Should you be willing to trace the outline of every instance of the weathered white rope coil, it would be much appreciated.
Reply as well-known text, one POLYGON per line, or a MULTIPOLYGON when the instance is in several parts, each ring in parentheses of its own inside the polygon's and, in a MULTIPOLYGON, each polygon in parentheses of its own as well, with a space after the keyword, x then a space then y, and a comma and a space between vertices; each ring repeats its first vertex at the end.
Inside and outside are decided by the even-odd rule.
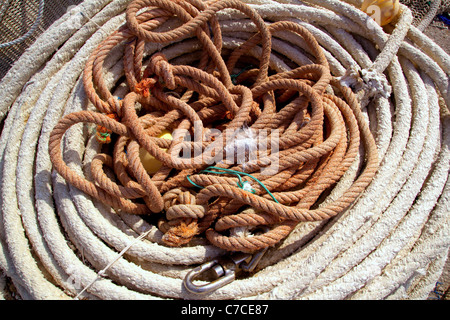
MULTIPOLYGON (((366 75, 383 79, 392 94, 360 94, 361 104, 376 138, 381 168, 363 195, 343 214, 326 222, 301 223, 278 248, 269 250, 261 261, 255 274, 235 281, 201 298, 208 299, 373 299, 426 298, 442 272, 450 244, 450 182, 448 178, 450 166, 450 56, 412 25, 411 12, 404 6, 392 32, 388 34, 357 7, 361 1, 309 0, 246 0, 266 21, 289 20, 298 22, 312 33, 324 50, 334 77, 343 77, 350 70, 366 70, 366 75)), ((91 199, 53 172, 48 153, 48 141, 51 130, 64 114, 89 108, 81 79, 82 70, 90 54, 100 42, 125 22, 124 12, 130 0, 86 0, 51 26, 20 59, 0 83, 0 116, 4 123, 0 139, 0 268, 12 282, 22 299, 67 299, 75 297, 85 288, 81 296, 93 299, 126 299, 199 298, 183 288, 182 279, 194 267, 225 253, 201 239, 191 247, 168 248, 161 243, 162 234, 142 217, 115 213, 111 208, 91 199), (124 249, 129 246, 125 256, 98 275, 124 249), (143 241, 133 241, 145 232, 149 232, 143 241)), ((85 126, 74 126, 67 132, 62 146, 66 163, 79 174, 89 176, 88 165, 100 147, 85 126)), ((282 32, 274 37, 271 68, 278 71, 289 69, 280 55, 299 65, 309 62, 307 49, 299 38, 282 32)), ((225 48, 233 48, 254 32, 254 25, 230 9, 219 13, 225 48)), ((187 40, 164 48, 148 44, 147 52, 163 50, 168 58, 188 63, 199 47, 187 40)), ((111 89, 123 76, 122 53, 119 47, 109 55, 105 63, 105 80, 111 89)), ((356 161, 323 203, 330 201, 344 192, 356 177, 362 162, 356 161)), ((0 272, 0 299, 5 289, 4 280, 0 272)), ((364 89, 371 84, 362 78, 364 89)), ((259 55, 256 47, 250 54, 259 55)), ((118 84, 117 93, 125 88, 118 84)))

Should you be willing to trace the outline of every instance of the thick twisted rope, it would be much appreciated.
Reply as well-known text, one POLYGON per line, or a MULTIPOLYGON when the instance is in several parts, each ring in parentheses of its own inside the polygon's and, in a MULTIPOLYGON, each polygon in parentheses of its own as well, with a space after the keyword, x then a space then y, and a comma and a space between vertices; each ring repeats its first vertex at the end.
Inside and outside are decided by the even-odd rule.
MULTIPOLYGON (((0 85, 10 87, 2 103, 2 113, 8 113, 2 133, 2 215, 0 264, 23 298, 74 297, 83 290, 83 297, 128 298, 192 297, 180 284, 186 273, 194 266, 224 254, 223 249, 249 251, 270 247, 258 266, 258 277, 246 276, 210 294, 207 298, 349 298, 422 297, 437 278, 448 250, 447 178, 448 174, 448 56, 413 27, 408 31, 408 12, 405 7, 391 38, 379 28, 367 28, 365 14, 343 2, 321 1, 318 7, 267 1, 249 6, 261 19, 227 11, 216 11, 226 4, 244 7, 232 1, 217 2, 212 10, 200 2, 180 2, 137 14, 132 32, 124 22, 149 2, 133 2, 126 15, 127 1, 81 6, 86 25, 73 36, 57 23, 43 36, 42 43, 57 47, 67 39, 65 43, 21 94, 20 90, 33 73, 33 68, 11 81, 11 74, 0 85), (183 129, 205 133, 219 120, 229 130, 245 125, 258 132, 266 128, 280 129, 279 173, 267 176, 258 171, 272 162, 271 154, 242 164, 216 164, 221 168, 248 173, 262 182, 269 192, 243 175, 255 193, 241 189, 237 175, 213 174, 204 171, 212 163, 178 162, 169 156, 184 148, 193 151, 221 145, 220 141, 185 142, 183 133, 174 133, 172 142, 158 137, 165 129, 183 129), (377 72, 384 72, 392 89, 392 111, 387 97, 356 95, 336 79, 353 66, 368 70, 374 60, 377 72), (138 152, 142 146, 164 164, 159 171, 150 175, 143 168, 138 152), (146 37, 165 32, 178 40, 175 44, 150 43, 146 37), (272 226, 264 235, 238 231, 263 225, 272 226), (48 282, 37 266, 36 256, 53 279, 48 282), (167 18, 166 10, 176 10, 182 21, 167 18), (254 66, 235 77, 229 76, 250 63, 254 66), (402 41, 405 36, 423 47, 418 49, 402 41), (85 258, 95 270, 104 270, 100 276, 84 264, 85 258), (117 259, 117 252, 127 249, 125 258, 117 259), (146 231, 145 241, 132 242, 146 231), (201 21, 210 21, 208 28, 199 28, 201 21), (187 24, 190 35, 179 32, 187 24), (94 33, 96 25, 103 25, 102 30, 94 33), (62 36, 54 41, 52 32, 62 36), (80 121, 93 124, 84 128, 80 121), (31 243, 33 254, 26 249, 31 243), (395 122, 390 121, 395 109, 395 122), (380 55, 376 48, 385 48, 380 55)), ((38 42, 22 60, 33 58, 36 64, 47 59, 38 42)), ((209 154, 211 160, 219 147, 209 154)), ((232 153, 234 148, 221 148, 232 153)))

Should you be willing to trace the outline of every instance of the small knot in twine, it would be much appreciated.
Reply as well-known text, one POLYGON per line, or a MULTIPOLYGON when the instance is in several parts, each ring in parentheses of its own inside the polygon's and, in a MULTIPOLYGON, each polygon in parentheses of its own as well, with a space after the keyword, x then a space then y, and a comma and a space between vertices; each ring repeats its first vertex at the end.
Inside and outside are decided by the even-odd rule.
MULTIPOLYGON (((98 125, 97 127, 96 136, 97 140, 101 143, 103 144, 107 144, 111 142, 111 133, 113 132, 105 127, 98 125)), ((108 117, 117 121, 119 120, 119 119, 116 113, 111 113, 106 115, 108 116, 108 117)))

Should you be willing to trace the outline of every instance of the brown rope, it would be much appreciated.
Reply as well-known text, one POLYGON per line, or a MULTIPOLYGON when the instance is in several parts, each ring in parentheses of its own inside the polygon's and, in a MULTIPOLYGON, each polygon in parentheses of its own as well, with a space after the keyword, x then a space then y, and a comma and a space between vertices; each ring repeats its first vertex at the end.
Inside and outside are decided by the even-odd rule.
POLYGON ((161 216, 158 226, 164 235, 166 245, 177 246, 189 243, 194 236, 204 234, 212 244, 230 251, 253 252, 278 243, 287 236, 299 222, 325 220, 337 215, 350 206, 371 181, 378 167, 377 148, 353 92, 333 79, 324 54, 314 37, 303 26, 285 20, 267 25, 253 9, 237 0, 221 0, 207 3, 197 0, 134 0, 126 11, 127 23, 101 43, 91 55, 86 65, 83 79, 87 96, 99 112, 83 111, 65 115, 52 131, 49 144, 50 156, 55 170, 70 183, 84 192, 116 209, 135 214, 156 214, 161 216), (80 122, 97 123, 99 142, 115 144, 110 154, 100 152, 92 161, 91 167, 93 182, 81 177, 64 162, 60 148, 64 133, 73 125, 80 122), (289 31, 303 38, 315 57, 315 63, 277 74, 269 68, 272 35, 281 31, 289 31), (244 13, 256 26, 258 31, 240 46, 226 54, 222 47, 222 36, 216 13, 224 8, 232 8, 244 13), (235 156, 232 142, 225 138, 243 127, 255 134, 268 132, 266 141, 269 152, 256 151, 258 156, 243 163, 216 162, 218 156, 235 156), (180 65, 169 62, 163 52, 157 52, 146 58, 145 47, 146 42, 165 44, 194 37, 203 46, 196 65, 180 65), (124 43, 124 71, 129 91, 122 101, 112 95, 103 78, 103 65, 112 49, 124 43), (362 141, 365 152, 365 166, 350 188, 337 200, 321 207, 317 206, 319 198, 340 179, 356 158, 362 141), (262 186, 245 175, 241 181, 252 183, 253 193, 238 187, 236 175, 217 175, 201 171, 215 163, 216 167, 244 172, 259 180, 262 186), (255 45, 262 49, 258 67, 242 72, 235 80, 231 75, 240 63, 249 59, 246 55, 255 45), (154 175, 146 171, 139 156, 142 148, 163 164, 154 175), (263 225, 272 227, 266 233, 248 236, 234 236, 226 231, 237 227, 256 228, 263 225), (162 27, 171 16, 181 20, 181 26, 164 32, 156 32, 155 28, 162 27), (173 133, 173 140, 157 138, 165 129, 173 133), (200 139, 212 133, 211 129, 221 129, 221 137, 200 139), (278 170, 269 175, 261 172, 278 162, 278 170), (105 166, 113 170, 115 179, 104 173, 105 166), (271 150, 276 133, 279 152, 271 150), (186 141, 186 134, 193 134, 195 141, 186 141), (326 93, 327 86, 335 91, 336 95, 326 93), (136 111, 137 102, 143 107, 141 113, 136 111), (179 155, 188 149, 192 156, 179 155), (137 15, 142 8, 147 10, 137 15))

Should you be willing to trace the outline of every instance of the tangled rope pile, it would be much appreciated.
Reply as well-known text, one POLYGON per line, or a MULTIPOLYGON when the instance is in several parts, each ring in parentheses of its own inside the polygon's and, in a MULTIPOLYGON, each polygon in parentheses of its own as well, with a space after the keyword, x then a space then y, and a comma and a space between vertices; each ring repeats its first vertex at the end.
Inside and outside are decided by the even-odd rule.
POLYGON ((0 111, 5 120, 1 138, 1 266, 21 297, 35 299, 80 297, 109 299, 152 298, 199 298, 184 287, 182 281, 193 268, 235 250, 250 254, 265 251, 254 272, 238 274, 238 280, 200 297, 212 299, 253 298, 426 298, 443 269, 450 243, 447 181, 450 163, 448 146, 449 56, 413 26, 411 13, 405 6, 388 33, 352 4, 336 1, 243 1, 87 0, 52 26, 11 70, 0 85, 5 94, 0 111), (263 132, 268 150, 251 157, 252 144, 263 132), (153 173, 146 171, 141 154, 145 151, 161 164, 153 173), (164 132, 172 132, 172 140, 161 138, 164 132), (33 68, 23 68, 31 60, 33 68))
MULTIPOLYGON (((83 80, 87 95, 98 111, 113 116, 113 120, 102 114, 90 111, 82 111, 69 114, 60 120, 50 135, 49 152, 54 167, 69 183, 106 204, 131 214, 160 213, 164 208, 167 221, 161 221, 164 243, 175 246, 189 243, 193 236, 206 232, 206 237, 212 244, 229 251, 254 252, 274 245, 287 236, 299 221, 318 221, 330 218, 341 212, 363 191, 374 175, 378 166, 377 150, 372 135, 366 125, 355 97, 349 88, 342 89, 343 94, 351 106, 335 96, 324 92, 331 79, 327 61, 315 39, 304 27, 289 21, 276 22, 267 27, 259 15, 241 2, 228 0, 206 5, 201 2, 135 1, 127 8, 127 25, 118 32, 111 35, 97 48, 88 61, 83 80), (95 156, 90 166, 94 183, 80 176, 65 164, 60 151, 60 146, 64 133, 73 125, 81 122, 93 122, 109 135, 113 132, 120 135, 113 147, 113 156, 102 153, 95 156), (259 130, 274 130, 266 135, 271 145, 278 144, 279 154, 273 151, 232 168, 237 171, 245 170, 267 187, 255 186, 254 195, 237 187, 237 178, 221 177, 205 174, 203 169, 216 160, 227 158, 229 153, 236 153, 232 132, 240 129, 245 125, 254 137, 259 130), (271 50, 271 33, 290 31, 303 37, 318 62, 268 76, 271 50), (220 27, 214 14, 224 8, 234 8, 246 14, 257 26, 258 32, 247 41, 230 53, 227 63, 221 58, 222 40, 220 27), (154 53, 141 76, 143 50, 147 42, 165 44, 185 38, 195 33, 205 49, 197 67, 170 64, 163 53, 154 53), (352 187, 336 201, 323 208, 309 210, 323 191, 340 179, 353 162, 359 150, 360 132, 367 151, 367 165, 352 187), (122 42, 129 43, 125 48, 124 67, 128 86, 132 92, 119 101, 111 94, 102 79, 102 66, 105 58, 115 45, 122 42), (249 85, 234 85, 230 74, 243 55, 259 43, 262 49, 259 67, 242 73, 236 80, 247 78, 249 85), (239 227, 255 227, 275 224, 274 228, 265 234, 235 237, 222 235, 217 232, 239 227), (146 172, 139 156, 141 146, 164 165, 150 177, 146 172), (173 15, 178 17, 186 24, 161 34, 150 30, 173 15), (206 127, 227 117, 232 119, 219 125, 224 129, 220 137, 208 142, 202 137, 211 136, 206 127), (198 141, 185 152, 195 157, 177 156, 182 149, 181 144, 191 132, 198 141), (172 131, 176 122, 175 130, 183 130, 169 144, 155 137, 165 130, 172 131), (134 13, 146 6, 158 6, 146 13, 146 21, 141 17, 139 25, 134 13), (111 167, 122 185, 117 185, 102 170, 103 165, 111 167), (206 21, 211 22, 212 33, 196 28, 206 21), (280 162, 269 175, 260 173, 275 161, 280 162), (138 101, 146 110, 140 118, 136 113, 135 105, 138 101), (252 212, 238 213, 245 204, 253 207, 252 212), (270 191, 276 202, 261 193, 270 191), (126 201, 140 197, 145 203, 126 201), (329 133, 324 133, 324 122, 329 125, 329 133), (211 197, 219 197, 216 201, 209 204, 211 197), (160 149, 169 147, 169 155, 160 149), (192 190, 196 187, 203 188, 197 193, 192 190), (195 150, 200 148, 200 154, 195 154, 195 150), (172 91, 181 98, 173 97, 172 91)), ((230 169, 226 162, 218 164, 221 169, 230 169)))

